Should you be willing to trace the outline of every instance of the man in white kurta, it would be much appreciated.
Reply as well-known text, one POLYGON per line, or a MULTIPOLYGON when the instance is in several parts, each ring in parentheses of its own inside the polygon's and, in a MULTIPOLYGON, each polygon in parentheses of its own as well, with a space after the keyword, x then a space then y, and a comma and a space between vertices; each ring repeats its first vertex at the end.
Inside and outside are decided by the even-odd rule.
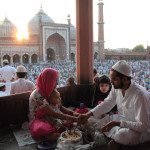
POLYGON ((17 75, 17 80, 11 84, 11 87, 10 94, 14 94, 21 93, 25 92, 32 91, 36 88, 35 87, 34 83, 30 81, 27 79, 25 79, 26 75, 27 75, 27 71, 25 67, 23 66, 18 66, 17 69, 16 73, 17 75))
POLYGON ((144 142, 150 140, 150 99, 145 88, 142 87, 133 82, 132 82, 130 86, 126 91, 124 98, 120 89, 116 89, 112 88, 109 97, 106 98, 104 103, 100 105, 99 105, 90 111, 93 113, 94 117, 97 117, 101 115, 106 113, 117 104, 118 112, 118 121, 120 121, 120 127, 115 127, 111 129, 108 133, 106 133, 107 136, 113 139, 117 142, 121 144, 128 145, 133 145, 144 142))
POLYGON ((115 120, 112 120, 101 128, 102 132, 104 132, 106 136, 110 137, 114 142, 125 145, 135 145, 150 140, 150 97, 148 91, 143 87, 137 84, 131 80, 132 70, 130 66, 124 61, 119 61, 114 65, 110 71, 110 76, 111 82, 113 86, 111 91, 109 95, 105 100, 105 101, 94 108, 88 113, 84 116, 82 116, 82 120, 85 119, 89 118, 91 116, 95 116, 93 117, 98 118, 99 116, 108 112, 117 104, 118 112, 118 119, 114 121, 115 120))
POLYGON ((9 95, 10 94, 11 82, 14 81, 15 77, 16 79, 16 69, 13 67, 9 65, 9 61, 5 59, 4 61, 3 59, 3 66, 4 67, 0 68, 0 76, 3 83, 4 81, 6 88, 6 93, 9 95))

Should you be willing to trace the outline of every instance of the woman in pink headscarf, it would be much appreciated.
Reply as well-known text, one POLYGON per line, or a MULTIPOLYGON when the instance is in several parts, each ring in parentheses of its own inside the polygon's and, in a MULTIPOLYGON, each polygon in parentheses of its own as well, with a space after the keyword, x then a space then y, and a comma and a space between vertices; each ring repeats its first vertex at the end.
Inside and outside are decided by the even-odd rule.
POLYGON ((61 121, 64 120, 72 121, 73 122, 77 122, 78 118, 74 116, 74 112, 64 107, 60 104, 59 109, 55 110, 51 107, 52 99, 52 97, 60 101, 60 95, 56 88, 58 79, 58 72, 55 70, 51 68, 45 68, 38 77, 36 83, 36 89, 31 93, 29 101, 29 116, 30 124, 29 128, 32 135, 34 139, 40 140, 42 139, 53 140, 57 139, 60 134, 59 126, 64 126, 61 121))

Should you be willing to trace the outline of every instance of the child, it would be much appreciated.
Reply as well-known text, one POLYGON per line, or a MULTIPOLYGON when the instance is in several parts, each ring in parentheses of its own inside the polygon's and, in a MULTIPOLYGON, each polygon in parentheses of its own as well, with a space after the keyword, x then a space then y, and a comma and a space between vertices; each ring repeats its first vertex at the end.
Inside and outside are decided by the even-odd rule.
MULTIPOLYGON (((60 94, 56 89, 51 93, 50 100, 50 105, 51 109, 58 113, 60 113, 67 114, 72 116, 77 115, 76 113, 72 111, 61 105, 61 99, 60 94)), ((65 120, 60 118, 61 119, 59 119, 55 117, 44 116, 43 119, 47 120, 50 123, 56 128, 56 132, 61 132, 65 130, 67 128, 71 128, 72 126, 72 121, 67 121, 67 115, 65 120)))
MULTIPOLYGON (((94 107, 104 101, 104 99, 108 96, 112 86, 111 85, 110 79, 105 75, 100 76, 102 77, 97 77, 95 85, 95 89, 94 98, 93 105, 94 107)), ((109 112, 112 113, 116 113, 117 109, 117 106, 116 106, 109 112)))
POLYGON ((97 77, 97 79, 95 81, 95 89, 94 98, 93 105, 94 107, 101 102, 104 101, 104 100, 108 95, 111 89, 111 85, 110 80, 106 75, 102 75, 101 77, 97 77))

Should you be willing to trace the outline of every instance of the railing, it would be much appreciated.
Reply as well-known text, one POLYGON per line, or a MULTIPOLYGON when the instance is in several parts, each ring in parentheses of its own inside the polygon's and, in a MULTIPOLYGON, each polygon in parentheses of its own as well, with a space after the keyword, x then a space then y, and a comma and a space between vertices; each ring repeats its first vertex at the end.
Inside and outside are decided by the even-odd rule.
MULTIPOLYGON (((0 123, 3 124, 16 124, 21 123, 28 120, 29 97, 31 92, 25 92, 27 93, 16 94, 8 96, 2 97, 0 97, 0 123)), ((83 103, 88 107, 90 107, 92 103, 93 91, 93 85, 77 85, 75 86, 69 86, 58 88, 59 93, 60 92, 62 100, 63 105, 73 107, 78 107, 81 101, 83 103)))

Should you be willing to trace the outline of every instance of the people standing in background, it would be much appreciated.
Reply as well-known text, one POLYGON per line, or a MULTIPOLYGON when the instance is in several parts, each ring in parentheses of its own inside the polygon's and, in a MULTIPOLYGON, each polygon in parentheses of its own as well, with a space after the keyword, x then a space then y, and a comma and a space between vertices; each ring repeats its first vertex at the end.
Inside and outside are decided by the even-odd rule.
POLYGON ((76 85, 74 77, 69 77, 67 80, 67 81, 66 85, 69 86, 75 86, 76 85))
POLYGON ((100 76, 99 75, 99 74, 95 68, 93 70, 93 82, 95 82, 95 79, 100 76))
POLYGON ((12 82, 11 87, 10 94, 14 94, 21 93, 25 92, 32 91, 35 89, 35 84, 27 79, 26 80, 27 72, 27 71, 25 67, 23 66, 18 66, 17 69, 16 74, 17 76, 17 80, 14 82, 12 82))
POLYGON ((9 95, 10 94, 11 82, 15 80, 16 76, 16 69, 13 67, 9 65, 9 61, 6 59, 4 59, 3 62, 3 66, 4 67, 0 68, 0 73, 1 81, 5 83, 6 89, 6 93, 9 95))

